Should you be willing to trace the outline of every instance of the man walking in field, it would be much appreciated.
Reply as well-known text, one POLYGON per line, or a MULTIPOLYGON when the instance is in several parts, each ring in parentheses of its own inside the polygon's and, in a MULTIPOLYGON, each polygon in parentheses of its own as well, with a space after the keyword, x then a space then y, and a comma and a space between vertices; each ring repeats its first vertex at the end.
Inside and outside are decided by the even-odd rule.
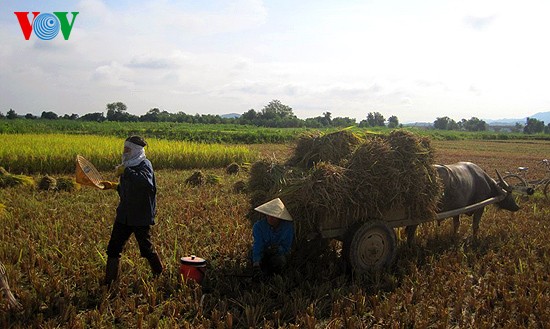
POLYGON ((253 240, 252 256, 253 268, 256 273, 262 272, 268 274, 277 273, 281 273, 287 262, 287 258, 291 250, 294 234, 293 220, 290 214, 281 200, 277 198, 261 205, 255 208, 255 210, 266 216, 253 225, 253 240))
POLYGON ((121 166, 117 166, 116 173, 120 178, 118 183, 103 181, 105 189, 116 189, 120 197, 120 201, 116 211, 116 217, 111 236, 107 249, 108 256, 104 284, 109 285, 117 278, 121 254, 125 244, 133 233, 138 243, 141 256, 147 259, 155 276, 161 275, 163 269, 163 265, 151 242, 150 227, 155 224, 156 204, 156 182, 152 165, 145 155, 144 148, 147 144, 145 140, 139 136, 131 136, 125 140, 121 166))

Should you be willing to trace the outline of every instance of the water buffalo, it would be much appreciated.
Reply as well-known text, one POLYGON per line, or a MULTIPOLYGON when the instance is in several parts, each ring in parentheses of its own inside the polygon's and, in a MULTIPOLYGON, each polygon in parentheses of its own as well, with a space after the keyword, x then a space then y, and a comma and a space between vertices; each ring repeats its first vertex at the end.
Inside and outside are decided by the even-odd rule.
MULTIPOLYGON (((495 204, 500 208, 514 212, 520 209, 512 196, 510 187, 497 172, 500 182, 499 184, 493 179, 476 164, 469 162, 460 162, 452 165, 435 165, 438 175, 442 182, 444 190, 443 194, 438 206, 439 213, 464 207, 483 201, 490 198, 499 196, 506 195, 501 201, 495 204)), ((478 209, 466 214, 473 217, 473 238, 476 239, 480 220, 484 211, 484 207, 478 209)), ((406 228, 408 242, 412 243, 417 225, 413 225, 406 228)), ((453 216, 453 229, 456 236, 459 226, 459 215, 453 216)))

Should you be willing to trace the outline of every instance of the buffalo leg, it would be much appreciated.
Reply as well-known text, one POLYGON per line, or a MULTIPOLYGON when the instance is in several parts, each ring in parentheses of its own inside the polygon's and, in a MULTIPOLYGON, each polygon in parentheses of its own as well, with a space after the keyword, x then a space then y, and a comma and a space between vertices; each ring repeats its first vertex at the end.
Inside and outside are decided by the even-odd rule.
POLYGON ((405 229, 407 237, 407 243, 409 247, 413 244, 415 236, 415 232, 418 225, 410 225, 405 227, 407 228, 405 229))
POLYGON ((476 241, 479 228, 480 221, 484 210, 484 208, 480 208, 474 212, 473 219, 473 237, 476 241))
POLYGON ((460 216, 458 215, 453 217, 453 232, 455 237, 458 233, 460 224, 459 218, 460 216))

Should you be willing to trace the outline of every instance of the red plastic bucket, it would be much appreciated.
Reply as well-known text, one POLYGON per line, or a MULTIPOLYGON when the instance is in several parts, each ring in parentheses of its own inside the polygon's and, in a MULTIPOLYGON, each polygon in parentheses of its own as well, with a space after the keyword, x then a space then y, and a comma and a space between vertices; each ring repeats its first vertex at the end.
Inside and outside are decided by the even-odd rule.
POLYGON ((200 284, 203 280, 205 276, 206 268, 206 260, 202 258, 192 255, 188 257, 181 257, 180 262, 181 263, 180 268, 180 273, 185 280, 193 280, 200 284))

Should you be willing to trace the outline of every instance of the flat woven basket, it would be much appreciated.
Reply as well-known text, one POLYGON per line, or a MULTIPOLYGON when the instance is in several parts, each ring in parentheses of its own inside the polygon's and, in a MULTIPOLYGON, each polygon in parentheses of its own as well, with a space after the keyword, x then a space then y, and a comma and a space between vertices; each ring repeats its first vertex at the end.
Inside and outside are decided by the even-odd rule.
POLYGON ((105 181, 101 175, 91 162, 90 162, 81 155, 77 155, 76 160, 76 182, 80 184, 95 187, 100 189, 104 189, 104 185, 100 182, 105 181))

